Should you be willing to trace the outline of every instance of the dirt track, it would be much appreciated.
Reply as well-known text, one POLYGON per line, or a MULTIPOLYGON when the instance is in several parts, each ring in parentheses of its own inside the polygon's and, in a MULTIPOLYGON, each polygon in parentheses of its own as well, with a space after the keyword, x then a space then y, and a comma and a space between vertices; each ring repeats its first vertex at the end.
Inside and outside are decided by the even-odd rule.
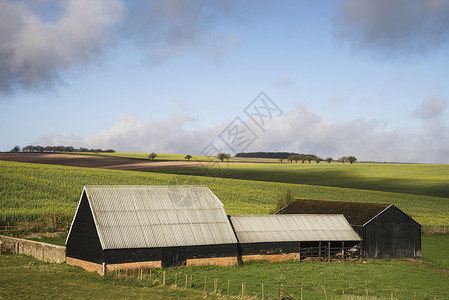
POLYGON ((216 162, 200 162, 178 161, 150 161, 124 158, 108 157, 85 155, 60 154, 46 153, 0 153, 0 160, 33 163, 50 164, 68 166, 84 167, 123 170, 137 170, 159 168, 190 167, 212 165, 216 165, 220 163, 216 162))

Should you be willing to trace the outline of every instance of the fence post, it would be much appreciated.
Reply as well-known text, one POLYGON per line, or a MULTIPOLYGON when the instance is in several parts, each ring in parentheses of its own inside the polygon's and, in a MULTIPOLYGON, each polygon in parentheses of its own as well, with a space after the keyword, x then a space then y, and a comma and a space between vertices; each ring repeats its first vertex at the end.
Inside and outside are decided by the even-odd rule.
POLYGON ((332 243, 328 242, 328 262, 332 261, 331 260, 331 244, 332 243))
POLYGON ((319 260, 321 263, 321 240, 319 243, 319 260))
POLYGON ((282 284, 279 284, 279 295, 278 299, 281 300, 281 294, 282 288, 282 284))

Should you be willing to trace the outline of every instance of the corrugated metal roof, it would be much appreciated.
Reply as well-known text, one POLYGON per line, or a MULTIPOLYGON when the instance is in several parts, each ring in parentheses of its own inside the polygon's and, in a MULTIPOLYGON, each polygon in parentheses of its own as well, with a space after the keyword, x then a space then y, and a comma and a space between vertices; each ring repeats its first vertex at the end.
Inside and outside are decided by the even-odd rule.
POLYGON ((103 249, 139 248, 189 246, 219 244, 231 244, 237 242, 221 201, 205 186, 85 186, 84 190, 88 198, 103 249))
POLYGON ((289 215, 235 215, 230 217, 233 227, 238 239, 239 243, 285 242, 296 241, 361 241, 360 237, 351 227, 343 215, 303 215, 291 214, 289 215))
POLYGON ((350 224, 362 226, 391 206, 391 204, 379 203, 357 202, 337 201, 321 200, 297 199, 295 201, 276 212, 276 214, 343 214, 350 224))

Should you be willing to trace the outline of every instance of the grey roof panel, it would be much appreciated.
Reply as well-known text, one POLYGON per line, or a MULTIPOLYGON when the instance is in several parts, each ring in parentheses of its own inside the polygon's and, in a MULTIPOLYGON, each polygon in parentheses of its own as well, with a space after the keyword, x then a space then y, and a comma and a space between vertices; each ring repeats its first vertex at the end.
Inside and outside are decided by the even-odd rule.
POLYGON ((291 214, 289 215, 247 215, 231 216, 230 219, 233 225, 235 232, 240 243, 282 242, 299 241, 361 241, 360 237, 352 228, 346 220, 343 215, 297 215, 291 214))
POLYGON ((237 242, 223 206, 216 196, 206 186, 86 186, 84 189, 91 207, 97 229, 103 249, 163 247, 188 246, 212 244, 232 244, 237 242))

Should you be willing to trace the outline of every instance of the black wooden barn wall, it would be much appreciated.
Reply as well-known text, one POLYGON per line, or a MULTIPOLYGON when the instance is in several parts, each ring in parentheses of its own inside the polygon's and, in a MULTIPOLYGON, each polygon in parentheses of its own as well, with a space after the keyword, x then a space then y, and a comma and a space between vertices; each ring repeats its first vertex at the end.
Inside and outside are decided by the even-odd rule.
POLYGON ((108 264, 129 263, 133 262, 156 261, 161 261, 162 267, 182 266, 186 264, 186 259, 189 259, 223 257, 237 257, 237 244, 222 244, 220 245, 209 245, 193 246, 175 247, 153 248, 127 249, 109 249, 103 251, 103 261, 108 264))
POLYGON ((102 263, 102 249, 88 200, 85 192, 83 192, 82 198, 78 208, 78 211, 72 225, 69 238, 66 245, 66 256, 97 263, 102 263))
POLYGON ((421 226, 411 218, 394 206, 391 206, 386 210, 375 218, 363 226, 362 229, 355 227, 354 228, 361 236, 363 240, 362 245, 363 257, 379 259, 384 259, 421 258, 421 226))

